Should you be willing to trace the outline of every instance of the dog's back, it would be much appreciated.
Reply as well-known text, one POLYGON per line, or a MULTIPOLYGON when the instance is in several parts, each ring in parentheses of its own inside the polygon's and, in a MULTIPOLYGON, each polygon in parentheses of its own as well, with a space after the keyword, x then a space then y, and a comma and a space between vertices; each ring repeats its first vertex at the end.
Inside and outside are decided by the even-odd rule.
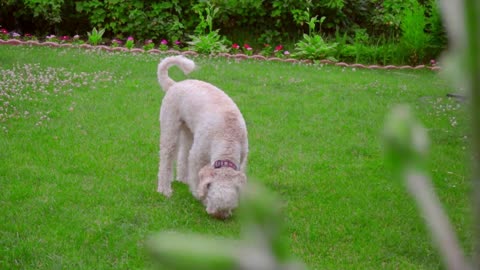
POLYGON ((165 96, 162 102, 162 110, 175 110, 182 121, 186 123, 193 134, 196 130, 206 128, 220 130, 230 129, 228 133, 235 133, 240 136, 246 138, 246 124, 240 111, 234 101, 220 89, 209 83, 197 80, 186 80, 178 82, 174 82, 168 75, 168 68, 174 65, 179 66, 182 71, 186 74, 193 70, 195 65, 192 61, 182 56, 176 56, 172 57, 168 57, 161 61, 158 68, 158 79, 161 86, 166 92, 165 96))

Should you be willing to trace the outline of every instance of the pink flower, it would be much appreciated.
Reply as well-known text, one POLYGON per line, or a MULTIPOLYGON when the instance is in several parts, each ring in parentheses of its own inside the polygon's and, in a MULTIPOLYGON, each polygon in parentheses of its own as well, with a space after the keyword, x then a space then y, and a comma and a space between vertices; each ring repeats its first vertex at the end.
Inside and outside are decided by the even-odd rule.
POLYGON ((76 35, 75 36, 74 34, 73 39, 79 39, 80 37, 78 34, 76 35))
POLYGON ((2 28, 1 30, 0 28, 0 33, 4 34, 8 34, 8 31, 6 29, 2 28))
POLYGON ((277 52, 282 50, 283 48, 283 46, 282 45, 278 45, 276 46, 274 51, 277 52))
POLYGON ((252 50, 252 49, 249 44, 244 44, 244 49, 248 50, 248 51, 252 50))
POLYGON ((160 43, 163 45, 167 45, 168 43, 168 41, 164 39, 162 39, 160 43))
POLYGON ((284 51, 284 55, 290 55, 290 52, 288 51, 284 51))
POLYGON ((62 36, 60 39, 64 41, 68 40, 69 38, 69 36, 62 36))
POLYGON ((433 59, 431 59, 430 62, 431 65, 434 66, 436 65, 436 61, 433 59))
POLYGON ((112 43, 119 45, 123 43, 119 40, 115 38, 115 39, 112 40, 112 43))
POLYGON ((130 36, 126 39, 129 41, 134 41, 134 38, 131 36, 130 36))
POLYGON ((240 47, 238 44, 234 43, 232 46, 233 49, 238 50, 240 47))
POLYGON ((148 40, 147 41, 146 39, 145 44, 150 44, 154 42, 150 39, 148 40))
POLYGON ((181 44, 182 43, 178 40, 176 40, 175 42, 175 46, 176 44, 177 46, 181 44))

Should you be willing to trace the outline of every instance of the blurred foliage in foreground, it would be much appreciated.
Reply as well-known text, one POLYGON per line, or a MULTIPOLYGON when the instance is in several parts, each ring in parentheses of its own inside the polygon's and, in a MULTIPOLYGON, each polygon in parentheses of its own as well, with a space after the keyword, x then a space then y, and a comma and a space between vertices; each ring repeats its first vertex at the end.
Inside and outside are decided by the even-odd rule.
POLYGON ((159 269, 180 270, 194 269, 205 270, 237 269, 274 270, 296 270, 306 269, 303 264, 293 259, 283 233, 283 218, 281 212, 281 203, 275 196, 260 185, 249 183, 243 195, 238 214, 243 226, 242 236, 240 240, 236 240, 210 237, 196 234, 185 234, 174 232, 162 232, 150 238, 147 245, 155 266, 159 269))

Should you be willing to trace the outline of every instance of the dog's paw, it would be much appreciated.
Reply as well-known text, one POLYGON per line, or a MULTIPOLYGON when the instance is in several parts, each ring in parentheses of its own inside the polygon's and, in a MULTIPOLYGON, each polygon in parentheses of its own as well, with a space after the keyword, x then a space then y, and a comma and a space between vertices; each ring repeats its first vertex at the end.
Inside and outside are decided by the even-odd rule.
POLYGON ((172 188, 170 186, 166 187, 166 186, 159 185, 157 189, 157 193, 158 192, 162 194, 168 198, 171 197, 172 193, 172 188))

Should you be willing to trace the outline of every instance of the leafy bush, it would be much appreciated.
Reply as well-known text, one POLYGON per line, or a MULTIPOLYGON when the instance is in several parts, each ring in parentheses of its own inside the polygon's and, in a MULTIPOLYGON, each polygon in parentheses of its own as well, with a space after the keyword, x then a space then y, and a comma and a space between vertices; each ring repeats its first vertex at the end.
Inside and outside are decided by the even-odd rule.
POLYGON ((182 37, 185 26, 180 19, 183 14, 184 7, 181 3, 186 4, 186 1, 156 1, 152 2, 148 1, 115 1, 85 0, 76 2, 76 10, 88 17, 92 26, 104 27, 108 31, 117 36, 134 36, 138 39, 159 39, 164 37, 168 37, 175 40, 182 37))
POLYGON ((88 38, 89 43, 92 45, 97 45, 102 41, 102 37, 105 31, 105 29, 102 29, 99 31, 94 27, 92 31, 91 32, 87 32, 88 38))
POLYGON ((201 35, 190 35, 191 41, 187 42, 190 46, 191 49, 199 53, 206 54, 218 53, 223 52, 227 52, 228 50, 227 44, 228 40, 224 37, 218 34, 218 29, 217 31, 213 31, 207 34, 201 35))
POLYGON ((25 7, 33 11, 33 17, 41 17, 46 19, 50 24, 59 23, 61 20, 61 10, 63 3, 64 5, 64 0, 24 0, 25 7))
POLYGON ((329 59, 335 61, 337 60, 334 57, 336 50, 337 43, 332 43, 330 44, 325 42, 321 36, 317 34, 309 36, 311 35, 304 34, 303 38, 304 39, 295 44, 295 52, 294 56, 299 58, 310 59, 310 60, 329 59))
POLYGON ((64 2, 69 0, 0 0, 0 24, 7 28, 12 29, 14 28, 18 31, 23 32, 28 31, 32 33, 35 32, 43 37, 51 29, 52 29, 62 21, 62 16, 63 8, 68 4, 64 2))

